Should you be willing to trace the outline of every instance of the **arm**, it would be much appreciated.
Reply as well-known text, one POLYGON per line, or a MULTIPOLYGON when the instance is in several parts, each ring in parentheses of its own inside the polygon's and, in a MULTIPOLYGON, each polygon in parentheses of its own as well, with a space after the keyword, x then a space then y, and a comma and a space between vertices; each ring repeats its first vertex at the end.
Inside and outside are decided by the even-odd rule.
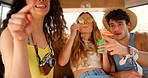
POLYGON ((9 18, 8 28, 6 28, 3 32, 1 36, 1 45, 4 45, 2 46, 1 46, 1 50, 4 61, 5 67, 6 71, 5 69, 5 78, 31 78, 31 75, 29 67, 28 57, 27 44, 28 34, 31 33, 32 28, 31 23, 31 16, 30 14, 26 14, 26 12, 28 12, 33 5, 29 5, 25 6, 22 10, 17 13, 12 15, 10 19, 9 18))
POLYGON ((137 60, 138 63, 143 66, 148 67, 148 60, 144 60, 144 59, 148 59, 148 52, 139 51, 139 58, 137 60))
POLYGON ((98 46, 98 53, 102 54, 102 67, 103 69, 107 74, 110 70, 110 66, 111 68, 110 64, 108 54, 106 49, 101 47, 103 46, 101 45, 105 45, 105 42, 101 43, 98 44, 102 46, 98 46), (103 51, 105 52, 102 52, 103 51))
POLYGON ((118 73, 120 72, 115 72, 116 67, 115 69, 115 63, 113 57, 110 56, 111 68, 111 69, 109 73, 110 75, 117 78, 121 78, 120 74, 118 73))
MULTIPOLYGON (((148 42, 147 44, 148 40, 148 33, 137 33, 135 39, 136 47, 139 51, 139 57, 137 61, 140 65, 142 65, 146 67, 148 67, 148 60, 143 60, 147 58, 148 58, 147 55, 148 57, 148 42)), ((130 53, 129 48, 129 47, 121 45, 121 44, 116 41, 116 40, 105 37, 103 38, 109 42, 110 43, 106 46, 108 50, 109 51, 113 51, 109 54, 113 55, 115 54, 122 55, 126 55, 130 53)))
POLYGON ((70 36, 70 37, 67 42, 64 46, 62 50, 59 55, 58 63, 62 66, 66 65, 67 64, 69 60, 71 55, 71 51, 74 39, 74 37, 70 36))
POLYGON ((107 52, 106 54, 103 54, 103 70, 108 73, 110 70, 110 66, 111 68, 108 56, 107 52))
POLYGON ((23 78, 24 76, 24 78, 28 77, 26 78, 31 78, 31 76, 29 68, 28 56, 27 47, 27 43, 26 41, 22 41, 18 42, 14 40, 9 31, 9 29, 8 29, 4 30, 4 31, 1 36, 1 45, 4 45, 2 46, 1 46, 1 50, 4 61, 5 67, 5 78, 21 78, 19 77, 23 78))
POLYGON ((7 78, 8 74, 9 70, 10 71, 12 63, 13 53, 13 40, 12 42, 13 39, 11 35, 9 30, 7 29, 9 28, 6 28, 1 35, 1 45, 4 45, 2 46, 1 46, 1 50, 4 66, 5 64, 5 77, 7 78))
POLYGON ((110 58, 111 68, 109 74, 114 77, 119 78, 121 78, 120 74, 118 73, 120 72, 115 72, 115 68, 116 70, 115 65, 115 64, 114 60, 112 56, 110 56, 109 60, 110 58))
POLYGON ((110 72, 110 75, 117 78, 141 78, 142 76, 135 70, 128 70, 130 71, 126 71, 114 72, 110 72))
POLYGON ((115 69, 115 63, 113 57, 110 57, 111 67, 111 69, 109 73, 110 75, 116 78, 141 78, 142 76, 135 70, 123 71, 117 72, 115 71, 116 67, 115 69))
POLYGON ((76 35, 78 29, 79 31, 79 25, 77 24, 73 24, 71 27, 71 32, 70 37, 65 45, 59 55, 58 63, 62 66, 66 65, 68 62, 70 58, 71 54, 72 47, 74 40, 74 39, 76 35))
POLYGON ((136 47, 139 51, 139 58, 137 60, 138 63, 143 66, 148 67, 148 60, 146 60, 144 59, 148 59, 148 33, 147 32, 139 33, 137 32, 135 36, 135 43, 136 47))

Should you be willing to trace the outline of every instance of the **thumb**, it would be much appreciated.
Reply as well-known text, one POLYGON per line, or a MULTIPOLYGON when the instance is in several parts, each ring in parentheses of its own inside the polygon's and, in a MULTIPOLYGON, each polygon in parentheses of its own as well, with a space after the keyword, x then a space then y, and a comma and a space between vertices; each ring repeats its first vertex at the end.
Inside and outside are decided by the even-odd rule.
POLYGON ((114 55, 117 54, 117 53, 113 51, 114 52, 110 52, 110 55, 114 55))
POLYGON ((29 23, 26 28, 26 34, 28 34, 28 35, 32 32, 33 28, 33 16, 31 14, 27 14, 27 18, 29 21, 29 23))

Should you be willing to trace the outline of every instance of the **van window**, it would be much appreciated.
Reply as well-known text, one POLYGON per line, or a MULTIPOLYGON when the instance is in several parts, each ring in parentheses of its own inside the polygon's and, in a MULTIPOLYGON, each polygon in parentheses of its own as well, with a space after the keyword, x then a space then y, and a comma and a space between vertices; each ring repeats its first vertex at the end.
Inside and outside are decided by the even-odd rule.
MULTIPOLYGON (((148 32, 148 10, 145 9, 148 8, 148 3, 147 5, 143 5, 130 8, 127 8, 130 10, 134 12, 137 16, 138 21, 137 24, 136 28, 131 32, 136 32, 134 31, 142 32, 148 32)), ((70 29, 69 29, 71 25, 75 22, 78 16, 81 12, 76 12, 72 13, 64 13, 64 17, 67 23, 67 26, 69 30, 66 32, 70 33, 70 29)), ((103 29, 104 28, 103 25, 102 21, 104 12, 90 12, 93 16, 95 20, 96 21, 99 28, 99 29, 103 29)))
POLYGON ((129 8, 129 10, 133 11, 137 16, 138 21, 137 24, 136 28, 131 32, 136 32, 134 31, 142 32, 148 32, 148 12, 147 7, 148 9, 148 3, 147 5, 137 6, 138 7, 129 8))
POLYGON ((2 24, 2 22, 6 17, 7 14, 10 9, 10 6, 2 3, 0 6, 0 28, 2 24))

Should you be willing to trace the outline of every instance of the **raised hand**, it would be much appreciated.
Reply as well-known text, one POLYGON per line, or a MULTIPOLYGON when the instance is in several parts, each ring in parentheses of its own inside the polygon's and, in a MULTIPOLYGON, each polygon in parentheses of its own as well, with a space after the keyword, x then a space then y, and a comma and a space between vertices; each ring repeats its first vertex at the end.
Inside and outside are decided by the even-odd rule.
POLYGON ((30 9, 32 8, 34 4, 29 4, 31 5, 27 5, 24 7, 18 12, 10 16, 12 17, 10 18, 8 23, 8 27, 14 39, 19 40, 26 40, 27 39, 29 34, 32 32, 33 26, 33 18, 31 14, 29 14, 30 9))
POLYGON ((74 23, 73 25, 72 23, 71 30, 71 36, 75 37, 78 30, 79 32, 80 28, 80 24, 78 24, 74 23))
POLYGON ((98 42, 98 50, 97 48, 98 53, 103 54, 107 54, 107 49, 105 47, 101 47, 106 44, 105 40, 101 40, 101 42, 98 42))
POLYGON ((124 55, 128 54, 128 50, 127 46, 124 46, 122 45, 114 39, 112 39, 108 37, 104 37, 102 38, 108 42, 104 45, 101 47, 105 47, 107 50, 108 51, 112 52, 109 54, 113 55, 116 54, 120 55, 124 55))

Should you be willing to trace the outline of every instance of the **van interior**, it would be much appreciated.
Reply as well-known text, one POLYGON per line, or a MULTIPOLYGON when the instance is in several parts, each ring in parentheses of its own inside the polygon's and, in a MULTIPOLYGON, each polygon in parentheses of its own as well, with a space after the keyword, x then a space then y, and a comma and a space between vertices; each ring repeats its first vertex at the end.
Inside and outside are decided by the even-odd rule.
MULTIPOLYGON (((70 27, 74 21, 78 16, 81 12, 90 12, 95 18, 100 29, 102 29, 103 26, 102 21, 103 15, 106 10, 106 9, 114 7, 124 7, 129 9, 135 12, 139 20, 138 21, 138 27, 134 30, 131 32, 140 31, 144 31, 148 32, 148 27, 146 27, 148 24, 148 22, 145 21, 148 20, 148 10, 147 12, 145 8, 148 8, 148 0, 59 0, 61 5, 63 9, 65 19, 67 23, 67 27, 70 28, 70 27), (143 13, 144 14, 139 14, 139 13, 143 13), (142 15, 144 16, 139 16, 142 15)), ((65 65, 67 66, 62 67, 57 63, 56 67, 55 65, 54 78, 74 78, 74 77, 70 68, 69 64, 65 65)), ((2 25, 2 20, 6 18, 6 15, 7 13, 10 9, 10 5, 12 4, 12 0, 0 0, 0 28, 2 25)), ((4 66, 1 60, 0 61, 0 78, 4 77, 3 76, 4 70, 4 66)), ((59 53, 58 51, 55 51, 55 57, 57 60, 59 53)), ((70 33, 68 29, 67 33, 70 34, 70 33)), ((1 54, 0 56, 1 58, 1 54)))

